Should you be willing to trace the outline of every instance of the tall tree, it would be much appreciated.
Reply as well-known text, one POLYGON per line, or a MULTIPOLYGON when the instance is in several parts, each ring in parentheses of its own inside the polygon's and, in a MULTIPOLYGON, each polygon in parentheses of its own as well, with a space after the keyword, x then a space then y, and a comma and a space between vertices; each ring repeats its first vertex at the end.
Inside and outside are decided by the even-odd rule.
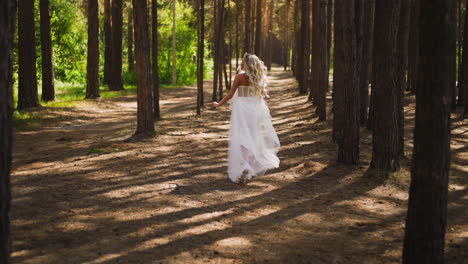
POLYGON ((398 49, 399 67, 398 65, 399 73, 397 86, 399 90, 398 103, 398 133, 399 137, 398 142, 399 150, 399 154, 404 155, 404 107, 403 102, 404 96, 404 92, 407 86, 407 79, 408 57, 409 35, 410 20, 411 0, 400 0, 401 2, 400 19, 398 33, 398 49))
POLYGON ((173 0, 172 9, 172 84, 176 84, 177 82, 177 67, 176 62, 177 64, 176 51, 176 12, 177 0, 173 0))
POLYGON ((18 2, 18 76, 19 80, 18 87, 18 110, 39 106, 38 95, 36 69, 35 31, 34 14, 34 0, 23 0, 18 2))
POLYGON ((15 30, 15 21, 16 0, 0 1, 0 15, 3 19, 0 19, 0 49, 3 53, 0 57, 0 263, 9 263, 11 249, 10 230, 10 221, 9 219, 11 195, 10 188, 10 176, 12 157, 12 125, 13 103, 13 94, 12 90, 13 80, 12 76, 13 72, 13 38, 15 30))
POLYGON ((300 40, 298 50, 298 66, 297 70, 298 72, 299 90, 300 94, 305 94, 309 91, 308 87, 309 87, 310 59, 310 0, 301 0, 301 13, 300 40))
POLYGON ((257 0, 256 12, 255 19, 256 23, 255 30, 255 42, 254 51, 257 56, 262 59, 262 49, 261 51, 262 45, 262 39, 263 41, 262 34, 262 27, 263 7, 263 1, 267 1, 265 0, 257 0))
POLYGON ((375 102, 374 107, 374 116, 372 133, 373 137, 373 146, 371 167, 391 171, 395 171, 399 169, 399 139, 398 114, 400 91, 398 86, 399 71, 398 32, 400 17, 400 12, 401 0, 393 1, 376 1, 375 17, 374 50, 374 61, 375 87, 373 93, 375 102))
POLYGON ((410 29, 409 38, 408 57, 408 81, 407 90, 413 93, 416 91, 416 87, 418 82, 419 52, 419 23, 418 19, 420 10, 421 0, 411 0, 410 29))
POLYGON ((111 44, 112 52, 112 68, 111 66, 112 76, 109 82, 109 86, 110 90, 115 91, 123 90, 122 71, 122 41, 123 35, 122 31, 123 15, 123 4, 122 0, 112 0, 112 46, 111 44))
POLYGON ((457 106, 464 106, 465 96, 464 79, 465 77, 463 72, 464 72, 465 65, 463 56, 465 56, 462 48, 465 44, 466 35, 467 33, 465 29, 467 28, 466 23, 466 11, 464 15, 462 10, 464 10, 463 6, 464 0, 458 0, 457 8, 458 10, 458 27, 457 42, 458 44, 457 49, 458 57, 458 66, 459 64, 458 71, 458 95, 457 106))
POLYGON ((133 6, 135 29, 135 46, 136 62, 137 84, 137 129, 134 136, 153 136, 155 132, 154 127, 152 97, 151 76, 150 72, 151 68, 150 63, 150 50, 148 21, 148 14, 147 1, 133 0, 133 6))
POLYGON ((50 20, 51 16, 50 11, 50 0, 40 0, 40 24, 41 46, 42 68, 42 99, 45 101, 51 101, 55 99, 54 79, 53 60, 52 45, 51 28, 51 24, 50 20))
POLYGON ((104 82, 109 85, 112 77, 112 41, 112 32, 111 21, 112 23, 111 16, 112 12, 111 5, 111 0, 104 0, 104 38, 105 44, 104 42, 105 47, 104 54, 104 82))
POLYGON ((448 19, 454 0, 426 0, 421 6, 420 12, 419 72, 418 84, 416 88, 416 117, 414 133, 414 147, 408 207, 403 252, 403 263, 444 263, 444 248, 447 210, 448 172, 450 164, 450 99, 451 93, 449 68, 451 63, 450 52, 453 47, 451 43, 455 38, 448 19))
MULTIPOLYGON (((131 6, 129 6, 128 11, 128 26, 127 39, 128 39, 127 43, 128 55, 127 53, 128 61, 128 71, 133 72, 135 68, 134 53, 134 44, 133 37, 134 39, 133 14, 133 10, 131 6)), ((157 26, 153 24, 153 28, 157 26)))
POLYGON ((357 80, 358 75, 357 62, 357 50, 356 31, 355 14, 356 4, 354 0, 350 0, 335 5, 335 21, 334 26, 335 30, 334 35, 335 39, 334 80, 333 94, 334 124, 334 135, 335 139, 338 144, 338 162, 349 164, 356 164, 359 160, 359 92, 357 80))
POLYGON ((251 40, 250 39, 250 34, 251 29, 250 24, 251 19, 250 15, 251 11, 250 9, 252 0, 245 0, 244 12, 244 16, 245 20, 244 23, 244 45, 243 50, 244 48, 244 53, 251 53, 252 51, 250 45, 251 40))
POLYGON ((88 39, 87 62, 87 79, 86 94, 86 98, 96 98, 100 97, 100 93, 99 86, 100 88, 99 71, 99 5, 98 0, 88 0, 88 39))
POLYGON ((160 89, 159 70, 158 52, 159 48, 158 47, 159 43, 158 36, 158 0, 152 0, 151 9, 152 7, 152 75, 153 97, 153 111, 154 117, 157 121, 161 118, 160 109, 159 99, 160 95, 159 93, 160 89))
POLYGON ((201 108, 203 105, 203 90, 204 58, 204 38, 205 30, 204 26, 205 20, 204 22, 205 10, 205 0, 199 0, 198 27, 198 36, 197 59, 197 115, 201 115, 201 108))
POLYGON ((327 0, 313 0, 313 8, 312 39, 312 82, 310 88, 310 95, 314 94, 314 98, 317 102, 317 112, 319 115, 319 120, 323 121, 326 120, 326 94, 328 87, 328 69, 327 46, 328 48, 327 39, 327 0))

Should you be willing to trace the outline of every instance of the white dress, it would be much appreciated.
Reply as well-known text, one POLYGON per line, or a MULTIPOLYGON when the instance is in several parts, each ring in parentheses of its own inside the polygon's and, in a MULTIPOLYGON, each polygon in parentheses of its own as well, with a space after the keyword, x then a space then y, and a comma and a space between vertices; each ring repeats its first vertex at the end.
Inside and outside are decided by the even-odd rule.
POLYGON ((229 136, 228 165, 228 174, 230 179, 234 182, 238 182, 242 174, 244 174, 245 179, 248 180, 255 176, 263 175, 269 169, 277 168, 279 165, 279 160, 277 154, 280 144, 278 137, 272 124, 270 112, 266 103, 262 96, 256 95, 252 86, 239 86, 231 101, 231 112, 229 136))

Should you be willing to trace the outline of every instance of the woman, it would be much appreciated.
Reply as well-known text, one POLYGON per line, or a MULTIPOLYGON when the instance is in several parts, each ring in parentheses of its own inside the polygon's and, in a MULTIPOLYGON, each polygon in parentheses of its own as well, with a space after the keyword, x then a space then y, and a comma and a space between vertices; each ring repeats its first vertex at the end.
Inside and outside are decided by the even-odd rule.
POLYGON ((263 97, 268 97, 266 86, 266 68, 261 60, 257 56, 246 53, 240 65, 241 69, 240 73, 236 75, 232 86, 228 95, 219 102, 213 102, 213 107, 218 107, 222 105, 232 98, 231 103, 231 120, 228 159, 228 175, 231 180, 242 185, 255 176, 262 175, 269 169, 276 168, 279 166, 279 160, 276 155, 280 146, 278 137, 272 125, 270 113, 263 97))

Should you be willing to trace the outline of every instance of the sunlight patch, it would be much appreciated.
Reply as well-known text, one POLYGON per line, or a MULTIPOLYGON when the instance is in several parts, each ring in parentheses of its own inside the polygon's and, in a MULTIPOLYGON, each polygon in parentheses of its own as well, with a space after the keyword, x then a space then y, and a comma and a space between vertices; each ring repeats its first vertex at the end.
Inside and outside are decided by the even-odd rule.
POLYGON ((219 246, 228 247, 249 247, 253 245, 249 240, 243 237, 232 237, 224 239, 223 239, 216 242, 215 245, 219 246))

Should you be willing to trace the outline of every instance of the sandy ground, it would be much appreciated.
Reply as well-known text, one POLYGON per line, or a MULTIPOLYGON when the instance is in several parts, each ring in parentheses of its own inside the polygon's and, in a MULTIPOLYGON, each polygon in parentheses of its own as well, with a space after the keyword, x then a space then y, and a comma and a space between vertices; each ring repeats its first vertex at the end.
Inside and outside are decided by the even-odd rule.
MULTIPOLYGON (((306 97, 297 95, 296 85, 290 75, 276 67, 271 73, 271 97, 268 102, 282 146, 279 153, 281 167, 251 181, 247 186, 238 186, 227 179, 227 150, 229 122, 229 108, 205 109, 201 117, 195 116, 195 87, 163 89, 161 102, 163 119, 157 123, 158 137, 138 142, 124 142, 135 130, 136 96, 82 102, 75 108, 38 109, 46 118, 41 126, 27 131, 15 131, 12 216, 13 263, 337 263, 400 263, 407 202, 414 112, 414 96, 406 96, 406 154, 401 171, 387 178, 368 170, 371 153, 371 133, 362 129, 361 163, 357 166, 346 166, 335 163, 336 147, 331 140, 331 121, 320 122, 306 97)), ((446 257, 446 263, 465 263, 468 258, 468 121, 453 120, 453 127, 446 257)), ((211 94, 205 93, 206 105, 210 104, 211 94)), ((206 91, 211 88, 207 81, 206 91)))

